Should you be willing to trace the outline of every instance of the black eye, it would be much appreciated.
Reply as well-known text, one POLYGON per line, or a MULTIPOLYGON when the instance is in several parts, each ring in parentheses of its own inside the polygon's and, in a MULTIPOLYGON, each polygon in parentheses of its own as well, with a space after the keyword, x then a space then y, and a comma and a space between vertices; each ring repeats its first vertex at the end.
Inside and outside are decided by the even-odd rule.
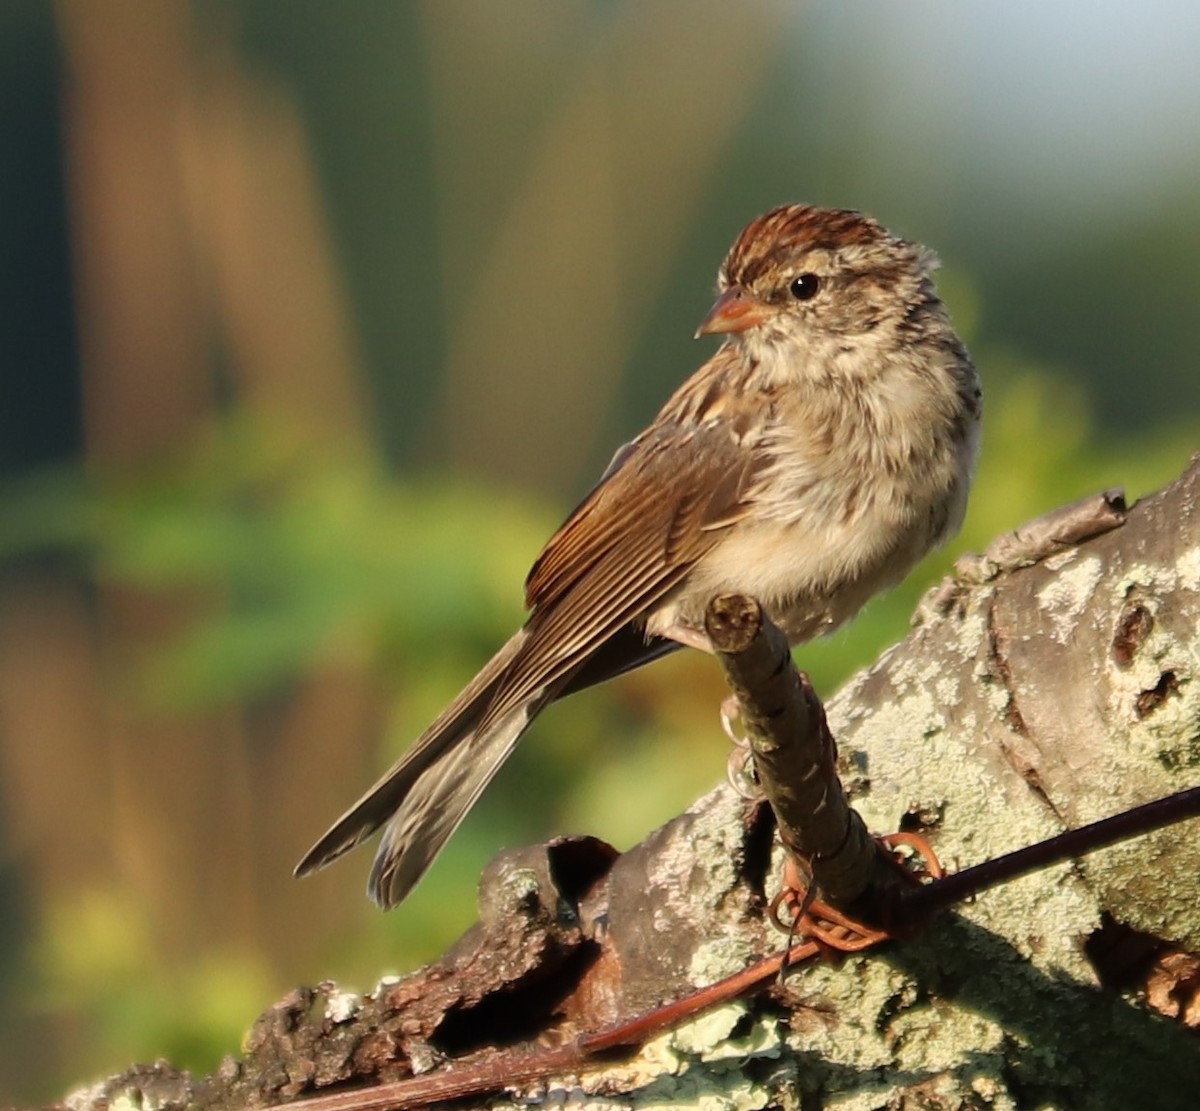
POLYGON ((789 288, 791 294, 797 301, 807 301, 812 299, 820 289, 820 279, 815 273, 803 273, 791 281, 789 288))

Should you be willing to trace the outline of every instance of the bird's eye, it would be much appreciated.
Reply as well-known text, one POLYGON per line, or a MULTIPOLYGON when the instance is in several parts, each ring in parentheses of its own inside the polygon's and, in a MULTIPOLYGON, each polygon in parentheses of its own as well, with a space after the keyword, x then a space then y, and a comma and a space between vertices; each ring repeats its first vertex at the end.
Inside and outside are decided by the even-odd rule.
POLYGON ((793 279, 789 286, 789 291, 794 298, 799 301, 807 301, 812 299, 820 289, 820 279, 815 273, 806 272, 793 279))

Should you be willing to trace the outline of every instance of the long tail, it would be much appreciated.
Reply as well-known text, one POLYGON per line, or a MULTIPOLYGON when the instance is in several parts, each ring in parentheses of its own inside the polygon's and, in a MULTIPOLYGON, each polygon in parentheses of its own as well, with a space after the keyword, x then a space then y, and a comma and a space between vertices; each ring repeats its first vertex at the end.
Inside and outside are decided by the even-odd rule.
POLYGON ((511 663, 527 637, 525 629, 514 635, 442 714, 429 727, 386 774, 351 807, 306 854, 294 871, 302 877, 330 863, 388 823, 369 878, 369 895, 384 908, 398 904, 414 886, 512 750, 527 725, 555 692, 538 689, 513 706, 503 707, 502 689, 511 663))
POLYGON ((459 735, 441 758, 423 768, 387 824, 370 873, 367 891, 381 907, 392 907, 404 899, 435 858, 512 751, 520 737, 546 700, 541 697, 521 704, 498 719, 459 735))
POLYGON ((314 845, 295 868, 295 875, 303 876, 319 870, 387 824, 369 878, 368 893, 382 908, 397 905, 413 888, 507 758, 531 720, 549 701, 629 670, 680 646, 674 642, 646 637, 630 624, 618 630, 574 666, 541 668, 546 681, 532 686, 519 680, 529 674, 520 659, 531 634, 528 626, 513 636, 450 705, 385 774, 314 845))

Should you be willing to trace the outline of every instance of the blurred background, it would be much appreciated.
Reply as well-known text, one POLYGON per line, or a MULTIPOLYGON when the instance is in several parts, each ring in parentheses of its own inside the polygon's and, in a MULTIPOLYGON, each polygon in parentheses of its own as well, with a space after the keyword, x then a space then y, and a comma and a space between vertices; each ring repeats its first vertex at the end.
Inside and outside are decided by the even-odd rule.
POLYGON ((412 900, 385 916, 363 898, 368 850, 301 884, 289 876, 296 859, 520 621, 522 577, 542 542, 607 461, 713 347, 689 338, 710 302, 717 262, 746 220, 790 199, 862 208, 942 254, 941 287, 986 381, 984 459, 963 537, 848 630, 799 654, 825 693, 903 633, 915 598, 957 553, 1060 503, 1119 482, 1138 495, 1172 478, 1199 443, 1200 7, 1190 4, 725 3, 718 0, 429 0, 425 3, 297 0, 4 0, 0 31, 0 1103, 58 1096, 70 1085, 159 1055, 207 1071, 261 1009, 294 985, 332 977, 362 989, 435 956, 472 919, 475 877, 499 846, 585 831, 627 848, 722 777, 726 750, 715 712, 722 692, 711 662, 686 653, 548 712, 412 900))

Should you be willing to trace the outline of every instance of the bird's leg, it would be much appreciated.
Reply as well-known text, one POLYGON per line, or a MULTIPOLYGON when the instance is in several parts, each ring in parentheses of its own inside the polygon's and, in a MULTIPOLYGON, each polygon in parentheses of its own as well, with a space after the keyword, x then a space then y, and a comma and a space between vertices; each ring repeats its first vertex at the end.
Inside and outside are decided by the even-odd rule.
MULTIPOLYGON (((741 797, 750 801, 760 800, 763 796, 759 783, 749 740, 741 726, 742 708, 736 696, 731 694, 722 701, 719 712, 722 729, 733 746, 727 759, 726 774, 729 785, 741 797)), ((680 624, 672 627, 666 635, 682 644, 699 649, 711 655, 713 650, 706 633, 693 627, 680 624)))
POLYGON ((728 757, 726 770, 728 783, 740 797, 753 801, 761 799, 763 794, 758 778, 749 739, 740 728, 741 705, 735 695, 729 695, 721 702, 720 717, 723 730, 733 745, 728 757))
POLYGON ((654 630, 657 634, 685 646, 695 648, 712 656, 713 650, 705 630, 677 622, 664 629, 654 630))
MULTIPOLYGON (((722 729, 733 745, 727 763, 727 780, 736 793, 747 800, 759 800, 762 796, 753 762, 753 756, 748 739, 740 727, 741 705, 732 693, 724 699, 720 708, 720 717, 722 729)), ((702 629, 681 623, 675 623, 658 634, 686 646, 698 649, 711 655, 713 650, 706 632, 702 629)))

